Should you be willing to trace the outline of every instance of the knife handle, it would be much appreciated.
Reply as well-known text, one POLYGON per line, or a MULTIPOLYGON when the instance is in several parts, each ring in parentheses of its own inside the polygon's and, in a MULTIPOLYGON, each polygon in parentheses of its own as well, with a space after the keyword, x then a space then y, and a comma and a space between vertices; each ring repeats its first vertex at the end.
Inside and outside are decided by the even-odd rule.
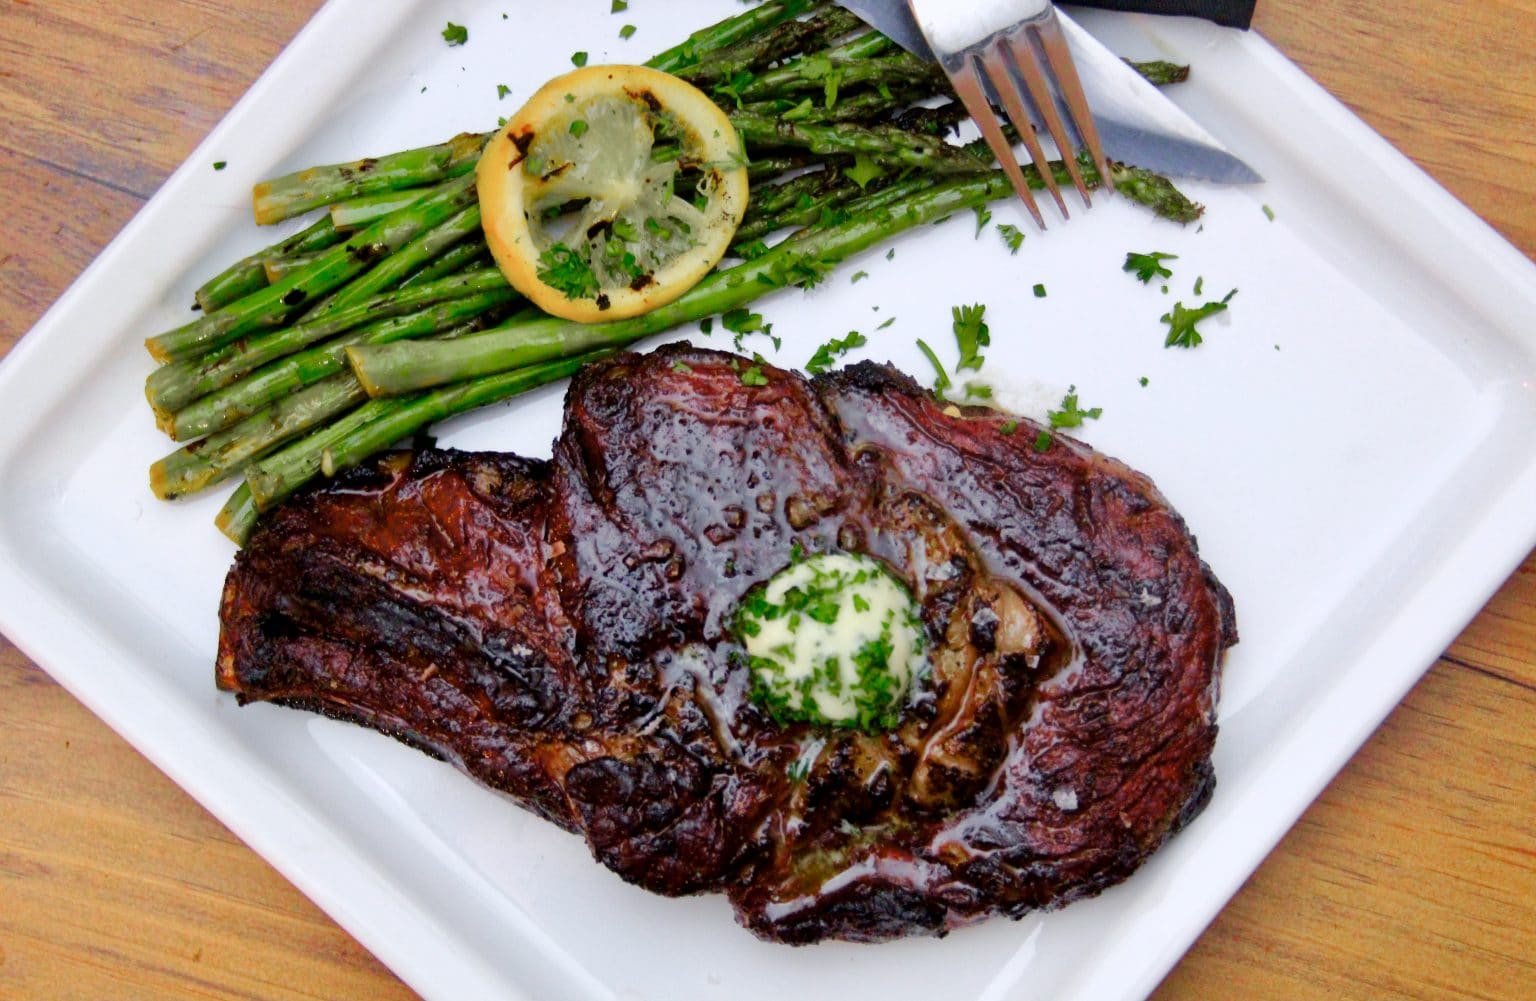
POLYGON ((1257 0, 1067 0, 1082 6, 1121 11, 1166 15, 1183 15, 1199 17, 1221 25, 1248 29, 1250 25, 1257 0))

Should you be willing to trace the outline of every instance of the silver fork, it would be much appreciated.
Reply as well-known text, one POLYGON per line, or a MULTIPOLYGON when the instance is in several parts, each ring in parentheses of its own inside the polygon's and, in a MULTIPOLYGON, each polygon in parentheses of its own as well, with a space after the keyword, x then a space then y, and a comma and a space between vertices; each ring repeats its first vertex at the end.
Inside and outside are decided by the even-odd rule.
POLYGON ((1075 135, 1089 151, 1103 185, 1113 188, 1108 165, 1082 87, 1050 0, 907 0, 917 23, 967 109, 1038 225, 1044 230, 1046 223, 987 95, 996 94, 1064 217, 1070 214, 1036 133, 1042 124, 1056 144, 1071 179, 1086 204, 1092 203, 1058 107, 1058 98, 1071 120, 1075 135))

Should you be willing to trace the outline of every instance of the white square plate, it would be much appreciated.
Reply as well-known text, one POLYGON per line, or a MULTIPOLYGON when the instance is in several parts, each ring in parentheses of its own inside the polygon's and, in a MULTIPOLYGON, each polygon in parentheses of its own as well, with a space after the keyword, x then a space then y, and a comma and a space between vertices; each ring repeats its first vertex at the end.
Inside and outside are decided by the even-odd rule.
MULTIPOLYGON (((1199 534, 1203 553, 1235 596, 1243 640, 1227 661, 1213 805, 1129 883, 1058 913, 987 923, 944 939, 792 950, 759 942, 735 926, 721 897, 666 901, 625 885, 589 859, 585 846, 427 758, 370 732, 268 705, 239 709, 211 684, 218 593, 232 550, 210 525, 220 497, 167 506, 148 495, 145 467, 168 449, 142 401, 143 337, 184 321, 194 286, 224 263, 273 241, 249 222, 249 185, 286 170, 438 141, 459 130, 483 130, 586 49, 594 61, 639 61, 740 6, 730 0, 644 3, 611 17, 608 1, 332 0, 200 148, 0 366, 0 625, 18 644, 429 998, 753 999, 770 997, 1119 999, 1145 995, 1373 728, 1536 541, 1536 268, 1255 36, 1186 20, 1085 13, 1084 24, 1124 55, 1194 62, 1195 78, 1172 95, 1270 179, 1253 189, 1183 185, 1209 208, 1202 226, 1176 227, 1109 197, 1041 236, 1008 204, 994 211, 1030 234, 1017 257, 968 217, 906 236, 845 266, 813 294, 783 289, 760 304, 785 344, 748 343, 782 365, 802 365, 822 340, 859 328, 872 340, 862 352, 925 376, 914 337, 950 347, 949 306, 985 302, 994 337, 985 372, 1008 401, 1037 414, 1071 385, 1104 415, 1084 436, 1153 476, 1199 534), (1163 348, 1160 313, 1239 288, 1229 312, 1204 322, 1205 344, 1192 351, 1163 348), (1129 250, 1178 253, 1167 294, 1120 272, 1129 250), (448 20, 469 26, 469 44, 448 48, 439 35, 448 20)), ((560 390, 552 388, 441 427, 446 444, 546 455, 558 423, 560 390)))

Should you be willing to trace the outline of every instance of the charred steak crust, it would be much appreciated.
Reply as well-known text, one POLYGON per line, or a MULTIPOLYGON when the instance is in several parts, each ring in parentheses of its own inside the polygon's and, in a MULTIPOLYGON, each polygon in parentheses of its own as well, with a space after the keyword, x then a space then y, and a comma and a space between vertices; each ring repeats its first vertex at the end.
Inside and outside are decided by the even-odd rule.
POLYGON ((946 930, 995 914, 1018 915, 1093 894, 1125 877, 1209 800, 1219 659, 1236 638, 1231 599, 1203 562, 1183 522, 1144 476, 1065 437, 1037 453, 1034 427, 979 408, 957 413, 890 368, 866 363, 812 381, 763 365, 767 385, 744 385, 737 357, 680 345, 588 365, 573 382, 551 462, 437 450, 389 456, 298 497, 271 514, 238 557, 225 586, 217 679, 243 701, 278 701, 366 724, 437 755, 587 840, 595 856, 626 879, 663 894, 726 890, 744 924, 764 938, 800 944, 830 938, 870 941, 946 930), (861 551, 882 559, 914 590, 932 651, 932 674, 898 731, 878 736, 773 725, 746 696, 749 678, 725 623, 745 590, 787 565, 796 549, 861 551), (793 761, 811 762, 803 778, 788 777, 793 761))

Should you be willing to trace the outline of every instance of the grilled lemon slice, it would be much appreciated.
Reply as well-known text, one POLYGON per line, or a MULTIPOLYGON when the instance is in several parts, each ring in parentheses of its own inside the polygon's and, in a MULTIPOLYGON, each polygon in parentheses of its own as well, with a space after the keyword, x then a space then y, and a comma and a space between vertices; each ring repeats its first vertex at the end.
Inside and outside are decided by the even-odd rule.
POLYGON ((498 265, 515 288, 548 313, 584 323, 615 320, 643 313, 675 300, 708 273, 725 254, 748 203, 747 172, 739 138, 725 114, 702 91, 669 74, 640 66, 610 65, 586 67, 548 82, 517 112, 487 146, 478 165, 477 180, 485 236, 498 265))

